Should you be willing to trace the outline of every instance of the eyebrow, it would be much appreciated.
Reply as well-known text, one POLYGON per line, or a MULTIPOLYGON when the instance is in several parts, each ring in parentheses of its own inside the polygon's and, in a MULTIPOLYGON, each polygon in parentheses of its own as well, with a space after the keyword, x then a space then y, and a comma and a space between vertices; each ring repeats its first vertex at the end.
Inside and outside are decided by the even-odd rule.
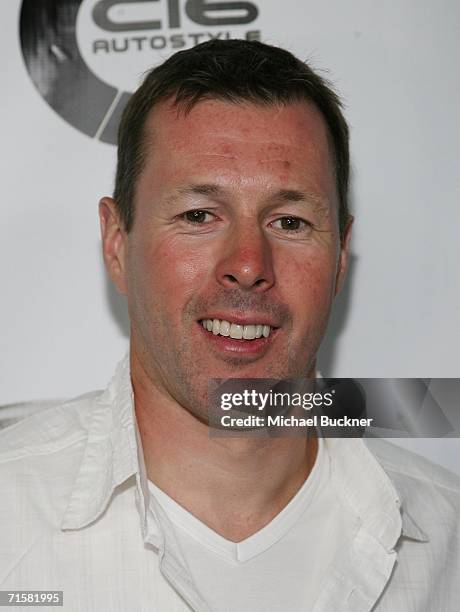
POLYGON ((271 195, 270 200, 280 201, 285 202, 307 202, 313 199, 316 200, 318 198, 304 192, 296 190, 290 189, 281 189, 272 196, 271 195))
POLYGON ((213 197, 227 194, 223 188, 213 184, 195 184, 197 185, 192 185, 179 189, 177 193, 180 195, 201 195, 209 197, 213 197))
MULTIPOLYGON (((269 195, 266 201, 270 204, 288 203, 297 202, 314 205, 315 209, 322 211, 329 211, 328 199, 315 193, 302 191, 294 189, 281 189, 269 195)), ((194 184, 178 189, 175 193, 181 196, 199 195, 211 198, 228 198, 229 194, 226 189, 214 184, 202 183, 204 184, 194 184)))

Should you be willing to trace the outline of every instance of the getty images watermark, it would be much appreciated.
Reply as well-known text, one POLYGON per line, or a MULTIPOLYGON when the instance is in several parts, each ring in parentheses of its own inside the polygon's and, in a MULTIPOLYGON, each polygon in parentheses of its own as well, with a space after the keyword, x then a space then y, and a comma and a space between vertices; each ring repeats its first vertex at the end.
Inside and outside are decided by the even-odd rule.
POLYGON ((448 379, 294 379, 286 380, 264 379, 214 379, 210 381, 208 397, 208 413, 211 436, 256 435, 269 436, 308 435, 313 431, 324 437, 361 437, 367 435, 389 437, 458 437, 460 433, 460 419, 455 399, 460 393, 460 380, 448 379))
POLYGON ((336 389, 325 387, 320 388, 316 380, 303 379, 285 380, 261 379, 233 379, 229 380, 213 380, 210 386, 209 422, 215 435, 294 435, 305 435, 309 428, 333 430, 343 428, 348 431, 342 435, 362 435, 362 430, 372 424, 372 418, 356 417, 337 412, 335 405, 336 389))
POLYGON ((221 416, 220 423, 222 427, 293 427, 368 426, 373 419, 351 419, 347 416, 339 417, 332 417, 325 414, 310 414, 310 417, 298 412, 299 407, 309 414, 314 408, 321 409, 327 409, 333 405, 333 398, 335 391, 299 393, 295 392, 277 392, 271 389, 267 392, 262 393, 255 390, 245 389, 241 392, 229 392, 221 394, 220 403, 221 411, 232 411, 221 416), (243 417, 232 414, 237 408, 238 412, 242 408, 248 409, 251 413, 243 417), (258 414, 252 414, 252 411, 258 411, 258 414))

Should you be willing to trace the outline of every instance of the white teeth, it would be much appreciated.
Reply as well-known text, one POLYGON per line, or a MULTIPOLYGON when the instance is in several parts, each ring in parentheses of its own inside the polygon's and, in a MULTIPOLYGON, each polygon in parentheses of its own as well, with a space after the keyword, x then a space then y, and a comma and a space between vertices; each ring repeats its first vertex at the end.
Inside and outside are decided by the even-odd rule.
POLYGON ((204 319, 201 321, 203 328, 215 335, 229 336, 234 339, 241 339, 250 340, 264 336, 266 339, 269 335, 272 328, 268 325, 256 324, 242 325, 234 323, 231 323, 225 320, 211 319, 204 319))
POLYGON ((230 329, 230 337, 234 339, 242 339, 243 335, 243 326, 236 324, 232 323, 230 329))
POLYGON ((249 340, 254 339, 255 337, 256 326, 254 325, 245 325, 243 329, 243 338, 249 340))
POLYGON ((230 324, 228 321, 222 320, 220 323, 220 335, 225 336, 229 336, 230 334, 230 324))

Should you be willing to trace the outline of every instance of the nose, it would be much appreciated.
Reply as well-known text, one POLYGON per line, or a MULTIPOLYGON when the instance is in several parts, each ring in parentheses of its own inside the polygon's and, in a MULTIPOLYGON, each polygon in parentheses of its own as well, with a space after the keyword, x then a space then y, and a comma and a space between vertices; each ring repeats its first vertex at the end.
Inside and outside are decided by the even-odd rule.
POLYGON ((256 223, 239 223, 228 236, 227 234, 216 268, 217 281, 226 288, 250 290, 260 292, 264 292, 274 285, 275 279, 271 247, 267 237, 256 223))

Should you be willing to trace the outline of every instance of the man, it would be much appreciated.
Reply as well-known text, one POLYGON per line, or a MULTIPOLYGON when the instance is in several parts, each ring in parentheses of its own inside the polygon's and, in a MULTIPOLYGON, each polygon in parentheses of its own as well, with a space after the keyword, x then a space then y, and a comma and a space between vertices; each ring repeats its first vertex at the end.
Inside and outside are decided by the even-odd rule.
POLYGON ((209 379, 316 377, 316 353, 324 334, 332 302, 345 278, 351 226, 347 203, 349 165, 348 132, 336 95, 310 68, 285 51, 256 42, 215 40, 177 54, 150 73, 127 106, 120 126, 115 198, 102 198, 100 208, 104 259, 108 273, 119 291, 127 296, 131 326, 130 354, 120 365, 106 392, 86 395, 6 429, 1 435, 0 480, 4 494, 0 512, 0 585, 7 590, 64 590, 64 609, 75 611, 175 610, 322 611, 454 611, 458 605, 458 518, 460 490, 457 478, 412 455, 377 442, 372 454, 360 439, 322 440, 313 436, 221 437, 209 435, 207 387, 209 379))

